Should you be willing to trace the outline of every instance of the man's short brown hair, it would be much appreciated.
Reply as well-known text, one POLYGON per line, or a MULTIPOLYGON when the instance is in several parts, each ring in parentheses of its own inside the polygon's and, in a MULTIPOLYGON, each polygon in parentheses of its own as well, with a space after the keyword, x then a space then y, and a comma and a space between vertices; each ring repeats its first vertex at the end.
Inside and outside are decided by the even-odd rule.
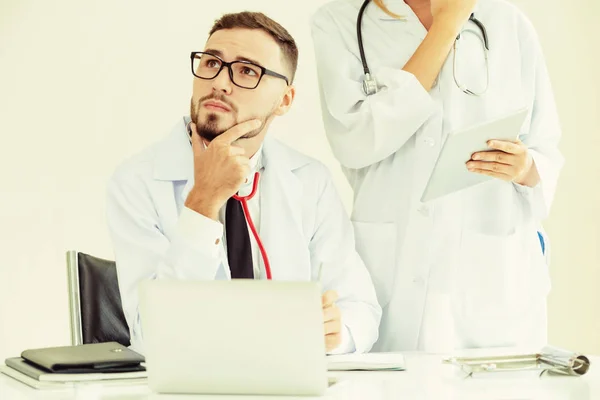
POLYGON ((226 14, 216 21, 210 31, 210 35, 220 30, 240 28, 243 29, 260 29, 266 32, 276 41, 280 48, 286 64, 291 74, 289 78, 292 84, 297 69, 298 57, 298 49, 294 39, 284 27, 262 13, 254 12, 241 12, 226 14))

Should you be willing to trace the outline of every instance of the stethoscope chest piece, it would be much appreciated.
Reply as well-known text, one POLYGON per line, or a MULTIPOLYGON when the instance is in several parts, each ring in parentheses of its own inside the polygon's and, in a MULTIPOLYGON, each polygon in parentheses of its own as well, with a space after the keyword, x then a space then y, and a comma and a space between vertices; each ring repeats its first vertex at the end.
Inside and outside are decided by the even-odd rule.
POLYGON ((378 92, 378 85, 376 79, 368 73, 366 73, 363 80, 363 90, 366 96, 372 95, 378 92))

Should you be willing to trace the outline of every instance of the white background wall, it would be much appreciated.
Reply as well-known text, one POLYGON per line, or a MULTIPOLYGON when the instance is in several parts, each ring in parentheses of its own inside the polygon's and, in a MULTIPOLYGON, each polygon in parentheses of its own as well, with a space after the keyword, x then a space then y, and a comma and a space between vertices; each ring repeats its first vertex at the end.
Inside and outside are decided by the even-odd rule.
MULTIPOLYGON (((189 51, 202 49, 210 25, 221 13, 246 9, 249 3, 241 0, 152 2, 148 1, 0 0, 0 360, 31 347, 69 344, 65 262, 64 251, 74 248, 106 258, 113 258, 104 220, 104 189, 108 176, 121 160, 164 135, 188 108, 192 79, 189 69, 189 51)), ((600 168, 597 164, 600 135, 598 57, 600 42, 594 28, 600 14, 598 0, 515 0, 531 18, 541 34, 564 128, 563 148, 567 161, 548 228, 553 241, 552 275, 555 287, 550 300, 550 338, 554 344, 600 354, 600 262, 600 188, 600 168)), ((352 195, 326 143, 320 117, 308 17, 324 0, 285 1, 253 0, 251 9, 263 11, 287 27, 300 45, 297 101, 290 114, 276 123, 276 136, 325 162, 334 172, 337 185, 349 208, 352 195)))

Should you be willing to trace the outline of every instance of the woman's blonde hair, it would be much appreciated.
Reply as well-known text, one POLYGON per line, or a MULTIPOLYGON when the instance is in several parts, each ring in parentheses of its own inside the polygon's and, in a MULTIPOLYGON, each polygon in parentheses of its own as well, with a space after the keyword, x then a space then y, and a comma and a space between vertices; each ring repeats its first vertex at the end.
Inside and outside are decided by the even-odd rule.
POLYGON ((404 17, 395 13, 394 13, 388 9, 389 8, 385 5, 384 0, 373 0, 374 3, 388 15, 394 18, 401 19, 405 18, 404 17))

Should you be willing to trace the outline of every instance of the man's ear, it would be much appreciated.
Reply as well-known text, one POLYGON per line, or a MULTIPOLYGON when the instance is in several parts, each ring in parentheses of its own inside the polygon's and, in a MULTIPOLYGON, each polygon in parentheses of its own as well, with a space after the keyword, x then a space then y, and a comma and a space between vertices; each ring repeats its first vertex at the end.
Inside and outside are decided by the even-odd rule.
POLYGON ((274 114, 278 116, 281 116, 287 113, 291 107, 295 98, 296 91, 294 85, 288 86, 284 95, 281 101, 274 114))

